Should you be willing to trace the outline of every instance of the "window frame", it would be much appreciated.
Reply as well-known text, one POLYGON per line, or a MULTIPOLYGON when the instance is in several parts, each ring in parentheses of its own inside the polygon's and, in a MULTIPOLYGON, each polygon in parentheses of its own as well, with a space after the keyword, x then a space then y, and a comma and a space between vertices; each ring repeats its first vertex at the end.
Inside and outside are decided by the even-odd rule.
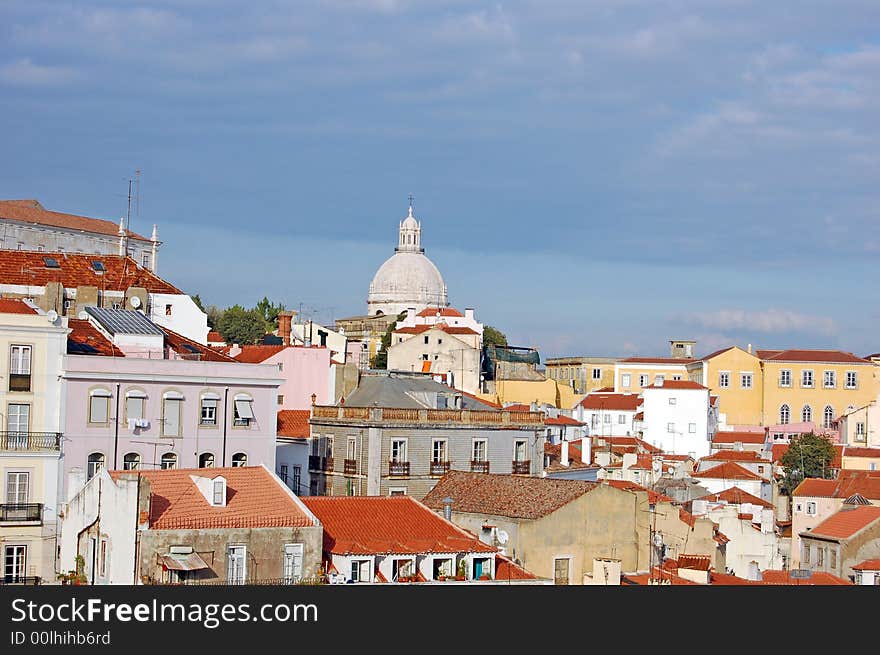
POLYGON ((740 373, 740 388, 750 390, 754 388, 754 376, 752 371, 744 371, 740 373))
POLYGON ((105 453, 98 451, 93 451, 87 455, 86 481, 90 480, 106 467, 107 458, 105 453))
POLYGON ((123 458, 123 470, 129 471, 130 470, 139 470, 142 462, 141 454, 136 452, 132 451, 125 454, 123 458), (134 466, 129 466, 132 462, 131 458, 133 455, 136 459, 133 460, 134 466))
POLYGON ((823 370, 823 389, 832 389, 836 388, 836 370, 823 370))
POLYGON ((160 461, 160 470, 174 470, 178 468, 179 462, 179 458, 177 453, 171 452, 166 452, 161 456, 160 461))
POLYGON ((815 388, 815 378, 814 369, 801 369, 801 388, 815 388), (809 375, 809 384, 806 380, 809 375))
POLYGON ((730 388, 730 371, 719 371, 718 376, 719 388, 730 388))
POLYGON ((16 343, 9 346, 8 386, 6 390, 10 393, 33 393, 32 382, 33 346, 28 344, 20 344, 16 343), (26 388, 18 388, 12 383, 17 382, 23 382, 26 377, 26 388), (16 357, 16 350, 20 351, 16 357), (25 352, 28 355, 24 357, 25 352))
POLYGON ((230 461, 232 467, 246 467, 248 462, 248 454, 242 451, 240 451, 233 454, 230 461))
POLYGON ((88 397, 88 405, 87 422, 89 426, 101 425, 106 426, 111 422, 110 411, 110 402, 112 398, 112 392, 104 387, 90 389, 88 397), (104 420, 95 420, 94 408, 95 409, 96 400, 103 404, 104 420))
POLYGON ((791 388, 792 384, 792 369, 780 369, 779 374, 778 386, 781 388, 791 388))

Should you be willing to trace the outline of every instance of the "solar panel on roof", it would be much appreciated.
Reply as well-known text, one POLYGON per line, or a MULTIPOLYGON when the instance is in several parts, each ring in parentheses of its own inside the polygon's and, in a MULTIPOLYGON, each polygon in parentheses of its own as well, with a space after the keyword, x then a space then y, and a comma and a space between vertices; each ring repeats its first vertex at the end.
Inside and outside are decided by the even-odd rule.
POLYGON ((56 258, 49 257, 43 257, 46 268, 61 268, 56 258))
POLYGON ((136 334, 165 336, 163 331, 145 316, 139 312, 127 310, 102 308, 90 306, 85 308, 86 312, 100 323, 110 334, 136 334))

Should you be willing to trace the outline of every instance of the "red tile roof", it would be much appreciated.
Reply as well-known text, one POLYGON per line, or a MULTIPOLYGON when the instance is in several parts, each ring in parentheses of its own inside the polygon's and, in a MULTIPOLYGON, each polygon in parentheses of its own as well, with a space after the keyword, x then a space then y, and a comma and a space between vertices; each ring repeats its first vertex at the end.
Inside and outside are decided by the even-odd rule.
POLYGON ((581 400, 579 404, 586 409, 630 411, 635 411, 642 402, 642 400, 639 394, 619 394, 615 393, 609 394, 601 394, 594 392, 587 395, 581 400))
POLYGON ((614 387, 603 387, 592 390, 593 393, 614 393, 614 387))
POLYGON ((453 511, 530 519, 538 519, 553 512, 596 488, 596 483, 583 481, 495 474, 486 474, 452 471, 442 477, 435 486, 423 499, 424 504, 440 512, 443 508, 443 498, 448 496, 454 498, 453 511))
MULTIPOLYGON (((96 233, 118 237, 119 225, 111 221, 46 210, 35 198, 26 200, 0 200, 0 218, 64 228, 72 230, 96 233)), ((149 239, 131 231, 127 231, 128 236, 144 241, 149 241, 149 239)))
POLYGON ((758 452, 742 450, 727 450, 721 450, 708 456, 703 457, 701 461, 739 461, 753 463, 772 463, 768 460, 763 459, 758 452))
POLYGON ((310 415, 310 410, 279 410, 277 414, 277 436, 297 438, 306 438, 310 437, 310 426, 308 422, 310 415))
POLYGON ((263 466, 217 468, 125 471, 111 470, 110 474, 116 481, 125 476, 135 477, 139 475, 150 482, 150 530, 184 530, 225 528, 298 527, 313 526, 315 522, 280 481, 263 466), (224 476, 227 484, 227 505, 222 507, 212 506, 197 487, 192 476, 212 478, 224 476))
POLYGON ((457 309, 449 307, 441 308, 427 307, 416 315, 420 317, 431 317, 439 315, 441 316, 456 317, 464 317, 457 309))
MULTIPOLYGON (((612 449, 619 447, 634 447, 636 452, 645 452, 651 454, 661 454, 663 450, 637 437, 613 437, 601 436, 596 438, 604 440, 607 444, 611 444, 612 449)), ((603 446, 596 446, 596 449, 601 450, 607 449, 607 445, 603 446)))
MULTIPOLYGON (((774 443, 771 447, 771 460, 775 463, 779 463, 787 451, 790 444, 786 443, 774 443)), ((835 454, 831 462, 830 467, 838 469, 842 467, 842 457, 844 445, 834 444, 835 454)))
POLYGON ((121 357, 125 356, 104 334, 100 332, 87 320, 70 318, 67 325, 71 330, 67 338, 67 354, 97 355, 121 357))
POLYGON ((681 389, 704 390, 708 390, 708 388, 693 381, 687 380, 664 380, 661 385, 654 384, 644 387, 648 389, 681 389))
POLYGON ((663 358, 659 357, 655 358, 649 357, 632 357, 621 360, 621 363, 646 363, 669 364, 687 364, 698 360, 691 358, 663 358))
POLYGON ((692 569, 696 570, 709 571, 711 564, 711 557, 708 555, 692 555, 680 554, 677 559, 678 564, 678 568, 692 569))
POLYGON ((738 487, 734 486, 719 493, 709 494, 700 498, 702 500, 706 500, 714 502, 723 501, 732 504, 739 504, 748 503, 772 509, 773 505, 769 502, 748 493, 738 487))
POLYGON ((11 314, 38 314, 37 310, 25 304, 22 300, 7 298, 0 298, 0 313, 11 314))
POLYGON ((755 474, 739 465, 732 462, 725 462, 725 463, 703 471, 690 474, 695 478, 704 478, 734 480, 763 480, 764 478, 755 474))
POLYGON ((872 364, 869 360, 856 356, 852 353, 844 351, 834 350, 814 350, 793 349, 781 351, 758 351, 759 353, 764 352, 764 356, 759 355, 762 359, 770 361, 807 362, 846 363, 863 364, 872 364))
POLYGON ((880 559, 873 559, 869 560, 866 560, 856 565, 852 566, 853 571, 854 570, 880 571, 880 559))
POLYGON ((853 585, 851 581, 826 572, 814 571, 810 578, 802 579, 792 578, 790 574, 791 570, 765 570, 761 572, 762 578, 757 584, 807 585, 853 585))
POLYGON ((233 358, 237 361, 244 363, 260 363, 291 346, 279 345, 243 345, 240 352, 233 358))
POLYGON ((769 359, 783 352, 782 350, 772 350, 766 349, 762 350, 760 349, 755 350, 755 355, 760 359, 764 360, 769 359))
POLYGON ((301 499, 318 518, 324 529, 324 552, 338 554, 368 554, 391 553, 409 554, 426 553, 497 552, 495 548, 489 546, 409 496, 368 496, 334 497, 308 496, 301 499))
POLYGON ((712 441, 714 443, 733 443, 740 442, 744 444, 763 444, 765 440, 765 434, 761 432, 729 431, 720 431, 715 434, 712 441))
POLYGON ((59 282, 66 288, 75 288, 79 286, 94 286, 104 290, 123 291, 131 287, 143 287, 150 293, 183 294, 181 291, 149 270, 141 267, 133 259, 116 255, 59 253, 18 250, 0 250, 0 280, 2 284, 44 286, 49 282, 59 282), (44 257, 52 257, 58 261, 60 268, 46 268, 44 257), (106 271, 99 275, 92 267, 93 260, 103 262, 106 271))
POLYGON ((544 420, 545 425, 577 426, 581 426, 585 425, 585 424, 574 419, 563 415, 556 417, 546 417, 544 420))
MULTIPOLYGON (((645 492, 648 498, 648 502, 654 504, 662 502, 674 503, 674 500, 670 497, 638 484, 627 480, 605 479, 600 483, 627 491, 634 492, 645 492)), ((693 515, 683 510, 679 510, 684 514, 680 514, 681 518, 692 525, 693 523, 693 515)))
POLYGON ((207 339, 209 343, 225 343, 225 340, 221 334, 218 331, 212 330, 209 331, 207 339))
POLYGON ((847 457, 864 457, 875 458, 880 457, 880 448, 860 447, 853 447, 847 446, 844 451, 843 455, 847 457))
POLYGON ((843 509, 837 512, 814 527, 809 531, 808 535, 818 535, 838 539, 846 539, 872 524, 880 520, 880 507, 872 505, 861 505, 851 509, 843 509))
POLYGON ((421 325, 411 326, 395 329, 393 333, 412 334, 419 334, 434 329, 439 329, 449 334, 458 335, 478 335, 479 333, 472 329, 467 327, 455 327, 449 326, 444 323, 439 323, 431 325, 421 325))
POLYGON ((165 334, 165 345, 169 347, 175 352, 181 355, 194 355, 198 354, 200 361, 229 362, 235 362, 236 360, 231 358, 215 349, 196 342, 163 326, 158 326, 165 334))
POLYGON ((495 580, 511 580, 538 579, 536 576, 514 562, 500 554, 497 554, 495 560, 495 580))
POLYGON ((526 404, 513 404, 502 407, 506 411, 531 411, 531 406, 526 404))
POLYGON ((845 470, 840 471, 836 479, 829 479, 808 478, 802 481, 792 492, 792 496, 807 497, 846 498, 857 492, 869 500, 880 500, 880 471, 845 470))
POLYGON ((545 442, 544 449, 544 453, 549 456, 550 461, 549 465, 544 469, 548 471, 554 471, 590 468, 594 467, 592 463, 583 463, 581 460, 582 451, 581 446, 581 441, 579 440, 569 441, 569 465, 566 467, 561 465, 561 444, 550 444, 545 442))
MULTIPOLYGON (((503 409, 509 409, 507 408, 503 408, 500 403, 493 402, 464 391, 456 389, 455 391, 463 395, 464 396, 483 404, 491 408, 500 410, 503 409)), ((529 410, 522 410, 525 411, 531 411, 529 410)))

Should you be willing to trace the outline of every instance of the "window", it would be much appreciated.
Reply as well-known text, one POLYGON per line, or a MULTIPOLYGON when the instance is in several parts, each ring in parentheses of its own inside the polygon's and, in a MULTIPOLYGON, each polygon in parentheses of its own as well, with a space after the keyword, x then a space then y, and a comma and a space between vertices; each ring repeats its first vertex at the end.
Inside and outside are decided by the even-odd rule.
POLYGON ((141 420, 145 418, 145 407, 146 395, 140 391, 130 391, 126 393, 125 405, 126 419, 130 421, 135 420, 141 420))
POLYGON ((139 453, 127 453, 123 459, 123 470, 135 470, 139 469, 141 459, 139 453))
POLYGON ((618 417, 618 424, 622 425, 626 423, 626 415, 624 414, 619 414, 618 417))
POLYGON ((177 468, 178 456, 174 453, 166 453, 161 456, 160 463, 160 468, 164 470, 169 470, 177 468))
POLYGON ((11 392, 29 392, 31 389, 31 346, 19 345, 12 345, 10 355, 9 384, 8 390, 11 392))
POLYGON ((855 439, 857 441, 865 441, 865 422, 856 422, 855 439))
POLYGON ((825 548, 823 547, 819 547, 817 553, 818 556, 817 561, 817 566, 822 567, 824 566, 824 560, 825 548))
POLYGON ((809 515, 815 515, 816 513, 816 503, 809 500, 806 504, 806 514, 809 515))
POLYGON ((595 414, 591 414, 591 426, 595 428, 596 427, 598 427, 599 419, 599 415, 595 414))
POLYGON ((808 422, 812 421, 812 408, 808 405, 804 405, 802 409, 801 418, 801 422, 808 422))
POLYGON ((215 506, 225 506, 225 496, 226 498, 225 482, 222 480, 214 480, 213 485, 212 504, 215 506))
POLYGON ((304 544, 300 543, 285 544, 284 548, 282 572, 283 583, 288 584, 299 582, 302 578, 302 569, 304 548, 304 544))
POLYGON ((519 462, 523 462, 527 460, 527 442, 524 440, 516 440, 514 443, 514 461, 519 462))
POLYGON ((27 559, 26 554, 27 550, 27 546, 23 545, 7 545, 4 549, 4 559, 3 582, 8 583, 20 582, 26 577, 27 573, 26 565, 27 559))
POLYGON ((236 426, 250 426, 251 421, 255 420, 252 408, 252 399, 243 395, 237 395, 234 401, 234 419, 233 424, 236 426))
POLYGON ((424 344, 429 344, 429 337, 430 336, 426 335, 424 337, 424 344))
POLYGON ((765 473, 765 469, 764 465, 758 465, 757 467, 757 471, 759 474, 763 474, 765 473))
POLYGON ((150 254, 145 252, 143 253, 142 254, 142 267, 147 268, 151 267, 150 266, 150 254))
POLYGON ((277 394, 277 404, 279 405, 283 405, 284 403, 284 396, 283 394, 279 394, 278 396, 277 394))
POLYGON ((836 372, 832 370, 827 370, 823 372, 823 388, 834 388, 836 385, 836 372))
POLYGON ((29 472, 7 472, 6 479, 6 503, 12 505, 22 505, 27 504, 29 496, 29 472))
POLYGON ((348 437, 347 444, 346 459, 351 460, 355 460, 357 456, 356 452, 357 450, 357 437, 348 437))
POLYGON ((7 408, 7 430, 11 433, 15 433, 26 434, 29 429, 29 415, 30 405, 26 404, 9 404, 7 408))
POLYGON ((406 487, 391 487, 389 490, 389 496, 406 496, 406 487))
POLYGON ((352 560, 351 565, 351 573, 350 580, 355 583, 364 582, 370 582, 370 560, 352 560))
POLYGON ((428 361, 429 359, 429 358, 428 354, 422 354, 422 360, 424 361, 428 361))
POLYGON ((288 485, 288 465, 284 464, 279 466, 279 476, 284 483, 288 485))
POLYGON ((110 392, 104 389, 97 389, 90 392, 89 401, 89 417, 88 422, 92 424, 106 424, 109 420, 109 405, 111 396, 110 392))
POLYGON ((831 569, 835 569, 837 565, 837 552, 833 547, 829 549, 829 566, 831 569))
POLYGON ((654 385, 657 386, 663 386, 663 385, 665 381, 665 376, 663 375, 656 375, 654 379, 654 385))
POLYGON ((554 584, 559 585, 568 585, 569 583, 570 558, 554 558, 554 584))
POLYGON ((667 432, 669 433, 673 433, 675 430, 675 424, 671 422, 669 423, 667 423, 667 432))
POLYGON ((631 385, 631 374, 622 374, 621 379, 621 386, 625 388, 629 388, 631 385))
POLYGON ((445 463, 447 460, 447 440, 435 439, 432 442, 432 463, 445 463))
POLYGON ((181 414, 183 399, 182 393, 174 392, 166 392, 163 397, 163 407, 162 436, 166 436, 175 437, 180 435, 181 419, 181 414))
POLYGON ((834 421, 834 410, 832 406, 829 405, 824 408, 823 415, 823 428, 831 428, 834 421))
POLYGON ((607 413, 603 414, 603 423, 606 424, 610 424, 611 422, 611 417, 610 413, 607 413))
POLYGON ((172 304, 166 304, 165 307, 165 315, 167 316, 171 316, 172 314, 172 304))
POLYGON ((846 371, 845 386, 846 389, 853 389, 857 388, 857 373, 854 371, 846 371))
MULTIPOLYGON (((438 345, 442 344, 443 343, 443 339, 442 338, 438 338, 437 341, 438 345)), ((435 358, 436 360, 436 355, 435 358)))
POLYGON ((784 369, 780 370, 779 385, 781 387, 791 387, 791 370, 784 369))
POLYGON ((293 468, 293 474, 292 479, 290 485, 294 492, 298 494, 300 493, 301 481, 301 466, 295 465, 293 468))
POLYGON ((200 425, 205 426, 217 426, 217 409, 220 398, 217 394, 203 394, 201 398, 200 419, 200 425))
POLYGON ((213 468, 215 465, 215 457, 213 453, 205 452, 207 453, 202 453, 199 457, 199 468, 213 468))
POLYGON ((688 432, 691 433, 696 433, 696 423, 689 423, 688 426, 688 432))
POLYGON ((790 421, 790 408, 787 404, 783 404, 780 408, 779 415, 779 420, 780 424, 788 424, 790 421))
POLYGON ((751 389, 753 385, 753 374, 750 372, 741 372, 741 388, 746 389, 751 389))
POLYGON ((649 381, 649 376, 646 374, 640 374, 639 377, 639 385, 640 387, 644 387, 648 385, 649 381))
POLYGON ((676 405, 677 401, 678 400, 674 397, 670 397, 668 400, 668 404, 671 405, 676 405))
POLYGON ((472 452, 472 460, 481 462, 487 460, 487 441, 484 439, 477 439, 473 441, 472 452))
POLYGON ((103 453, 93 453, 88 456, 87 463, 87 480, 89 480, 97 474, 105 465, 105 457, 103 453))
POLYGON ((730 372, 719 372, 719 388, 728 388, 730 381, 730 372))
POLYGON ((242 584, 246 579, 246 547, 243 545, 230 545, 227 550, 227 583, 232 584, 242 584))
POLYGON ((407 444, 405 439, 396 439, 391 441, 391 462, 404 462, 408 461, 406 456, 407 444))
POLYGON ((796 512, 800 512, 803 510, 802 505, 801 503, 797 503, 795 509, 796 512))
POLYGON ((99 572, 100 577, 106 577, 107 544, 107 540, 103 538, 100 542, 99 572))
POLYGON ((602 375, 602 371, 601 368, 593 368, 592 371, 592 379, 595 380, 601 380, 602 375))
POLYGON ((247 466, 247 454, 240 452, 236 453, 232 456, 232 467, 243 467, 247 466))
POLYGON ((802 370, 802 381, 801 386, 805 388, 813 388, 813 370, 802 370))

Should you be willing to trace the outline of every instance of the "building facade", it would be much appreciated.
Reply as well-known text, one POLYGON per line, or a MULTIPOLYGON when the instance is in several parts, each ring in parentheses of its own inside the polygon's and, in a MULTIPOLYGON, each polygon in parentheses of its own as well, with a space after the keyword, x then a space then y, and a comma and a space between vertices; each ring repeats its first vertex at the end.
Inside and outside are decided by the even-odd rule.
POLYGON ((546 377, 571 387, 576 394, 588 394, 602 388, 614 388, 614 366, 620 359, 611 357, 605 357, 583 356, 584 357, 570 357, 550 358, 545 361, 545 371, 546 377))

